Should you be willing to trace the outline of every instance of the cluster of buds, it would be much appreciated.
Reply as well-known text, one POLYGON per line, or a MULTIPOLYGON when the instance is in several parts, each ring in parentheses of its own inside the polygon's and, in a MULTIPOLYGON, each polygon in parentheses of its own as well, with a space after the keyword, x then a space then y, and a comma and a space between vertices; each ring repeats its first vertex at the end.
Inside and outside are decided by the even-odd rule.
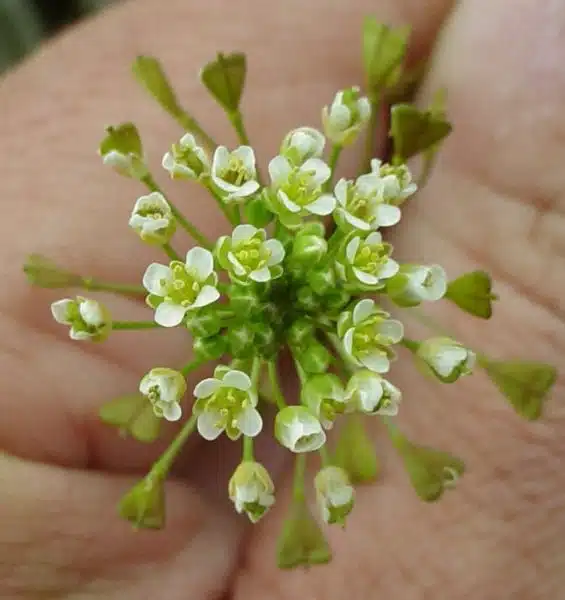
POLYGON ((187 131, 163 156, 162 165, 168 175, 202 187, 218 205, 230 226, 215 243, 198 230, 158 186, 145 161, 140 136, 131 122, 110 128, 99 150, 104 160, 121 174, 144 184, 149 192, 135 200, 128 224, 140 240, 160 249, 169 260, 148 265, 137 286, 114 284, 72 274, 35 255, 25 267, 31 281, 45 287, 75 287, 144 296, 150 312, 147 321, 117 321, 101 303, 81 296, 52 303, 54 319, 70 327, 71 339, 101 342, 118 329, 181 328, 192 338, 192 355, 184 366, 155 367, 141 377, 138 392, 106 404, 100 413, 104 421, 146 443, 158 437, 160 422, 185 420, 175 442, 155 464, 146 479, 123 499, 122 514, 139 526, 162 526, 164 522, 162 495, 159 488, 188 435, 195 431, 208 443, 222 436, 243 442, 242 460, 226 487, 237 511, 256 523, 275 502, 275 486, 265 467, 254 456, 254 439, 270 430, 279 444, 297 456, 293 511, 281 538, 279 562, 282 566, 326 560, 329 556, 320 531, 306 507, 305 457, 317 453, 322 465, 312 482, 321 521, 343 524, 354 505, 355 485, 374 478, 377 471, 369 437, 358 419, 382 420, 417 492, 425 501, 435 500, 463 474, 463 463, 451 455, 410 443, 394 423, 403 401, 390 369, 401 351, 412 356, 428 375, 442 383, 452 383, 481 365, 520 412, 532 418, 540 415, 533 404, 519 405, 511 390, 533 373, 546 387, 537 390, 538 406, 554 379, 554 370, 545 364, 493 361, 440 332, 423 341, 408 338, 402 321, 391 314, 444 298, 477 317, 490 318, 492 296, 489 276, 481 272, 467 273, 450 282, 442 266, 401 263, 395 257, 386 229, 401 223, 403 205, 418 189, 406 161, 421 154, 428 167, 450 127, 437 104, 424 111, 403 103, 391 110, 392 154, 387 161, 374 158, 372 145, 355 178, 336 178, 340 153, 355 142, 374 123, 380 99, 398 84, 406 43, 406 35, 368 20, 364 29, 367 95, 357 87, 341 90, 322 111, 321 129, 306 125, 290 131, 281 141, 279 153, 268 161, 268 180, 264 180, 246 133, 239 105, 247 65, 243 54, 220 55, 202 70, 201 80, 233 123, 242 145, 232 149, 216 144, 179 104, 157 60, 141 56, 133 67, 138 80, 187 131), (279 357, 286 352, 293 358, 301 390, 293 399, 285 398, 280 384, 279 357), (212 361, 219 364, 211 376, 189 386, 187 380, 199 366, 212 361), (196 242, 185 254, 177 252, 175 232, 183 228, 196 242), (306 535, 319 541, 317 556, 302 554, 300 541, 306 535), (269 405, 277 407, 272 426, 265 427, 269 405), (386 69, 382 62, 397 57, 386 69))

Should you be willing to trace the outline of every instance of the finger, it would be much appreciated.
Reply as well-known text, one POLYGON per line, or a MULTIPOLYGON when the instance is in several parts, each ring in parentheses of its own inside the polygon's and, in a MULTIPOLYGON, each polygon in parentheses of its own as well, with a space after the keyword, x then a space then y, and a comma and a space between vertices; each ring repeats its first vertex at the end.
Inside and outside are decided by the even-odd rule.
MULTIPOLYGON (((453 277, 477 266, 491 271, 502 299, 491 322, 478 323, 447 306, 435 307, 458 338, 497 357, 527 357, 559 364, 565 336, 561 299, 565 285, 563 270, 563 173, 559 161, 563 151, 565 80, 563 76, 565 8, 561 2, 480 2, 460 2, 441 38, 425 93, 446 86, 454 131, 428 188, 406 209, 395 245, 395 253, 403 261, 441 262, 453 277), (552 199, 541 212, 539 199, 552 199)), ((563 584, 562 556, 565 525, 562 496, 565 480, 561 466, 565 453, 563 412, 557 401, 564 391, 561 377, 542 422, 523 424, 481 374, 452 386, 425 382, 403 355, 391 376, 405 394, 399 422, 412 439, 464 456, 468 471, 457 490, 430 507, 420 502, 410 488, 399 461, 391 454, 384 438, 377 442, 385 464, 380 484, 359 489, 355 510, 344 532, 332 529, 329 534, 335 554, 333 569, 278 574, 268 563, 266 547, 272 546, 286 507, 280 506, 273 522, 266 522, 249 550, 247 568, 237 584, 235 597, 260 598, 266 589, 278 588, 281 599, 297 596, 335 598, 373 594, 406 598, 500 598, 553 599, 563 584)))
POLYGON ((164 531, 132 531, 129 525, 116 518, 115 505, 123 490, 134 483, 127 477, 89 473, 30 463, 3 455, 0 459, 3 487, 3 500, 0 506, 2 541, 0 545, 0 595, 7 600, 46 597, 87 597, 123 600, 165 596, 173 600, 184 600, 188 595, 196 600, 214 597, 220 594, 237 555, 236 547, 240 531, 236 520, 223 518, 188 487, 176 482, 169 483, 167 492, 168 526, 164 531))
MULTIPOLYGON (((145 0, 119 8, 64 36, 20 70, 7 77, 0 90, 0 111, 7 116, 0 145, 0 168, 5 202, 10 202, 10 228, 6 231, 2 278, 0 334, 6 348, 4 396, 10 418, 0 425, 0 443, 21 455, 64 464, 84 464, 88 459, 102 466, 138 467, 147 463, 148 453, 119 440, 110 445, 108 436, 92 430, 93 414, 104 399, 135 390, 139 379, 150 366, 176 366, 188 360, 189 345, 180 332, 115 333, 104 348, 72 345, 50 319, 47 303, 57 295, 29 290, 19 271, 25 255, 36 250, 76 270, 107 278, 138 282, 147 263, 165 258, 140 244, 126 224, 135 197, 143 192, 134 182, 121 180, 100 165, 95 153, 104 125, 132 119, 139 125, 153 167, 158 168, 162 154, 181 133, 133 83, 127 69, 135 56, 141 52, 159 56, 178 88, 179 95, 198 117, 210 124, 213 135, 234 141, 223 118, 192 76, 220 47, 246 50, 249 55, 250 72, 245 101, 251 139, 263 158, 274 154, 285 131, 302 123, 318 123, 320 104, 330 98, 337 87, 359 82, 359 30, 362 16, 373 7, 368 0, 345 6, 328 0, 305 4, 297 1, 273 7, 262 2, 228 3, 217 1, 204 4, 196 14, 190 5, 178 0, 168 4, 166 12, 157 0, 145 0), (46 392, 55 389, 57 397, 46 401, 46 392), (323 15, 324 27, 312 26, 323 15)), ((168 183, 159 171, 159 178, 192 220, 212 237, 227 229, 211 203, 194 186, 168 183)), ((446 0, 430 2, 416 38, 416 49, 428 46, 446 0)), ((116 318, 150 318, 150 313, 126 300, 111 302, 116 318)), ((415 12, 410 2, 388 10, 390 20, 409 20, 415 12)))

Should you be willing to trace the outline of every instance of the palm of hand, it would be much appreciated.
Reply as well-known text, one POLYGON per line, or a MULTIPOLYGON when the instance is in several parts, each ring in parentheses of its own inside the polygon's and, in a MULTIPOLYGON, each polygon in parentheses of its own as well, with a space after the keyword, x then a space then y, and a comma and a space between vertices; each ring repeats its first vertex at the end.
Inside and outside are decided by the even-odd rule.
MULTIPOLYGON (((317 119, 317 109, 337 88, 358 80, 358 34, 361 15, 374 11, 380 19, 412 22, 417 52, 425 53, 448 1, 436 0, 424 8, 405 2, 358 3, 343 7, 321 0, 308 7, 296 2, 282 10, 251 1, 236 9, 216 3, 195 14, 178 1, 165 13, 156 1, 139 0, 73 33, 4 82, 0 94, 1 114, 9 115, 0 142, 5 200, 10 203, 10 227, 4 234, 3 288, 1 298, 3 417, 0 427, 0 446, 18 458, 2 458, 4 502, 0 505, 0 589, 4 598, 70 597, 136 598, 289 597, 322 598, 365 597, 376 591, 398 598, 489 598, 554 598, 562 580, 558 557, 563 554, 563 511, 558 510, 564 481, 560 468, 562 420, 554 403, 541 424, 525 425, 511 414, 481 376, 452 388, 424 387, 411 370, 395 374, 407 398, 401 420, 422 441, 449 448, 466 458, 471 470, 458 491, 433 506, 422 505, 410 492, 403 473, 383 444, 384 468, 381 483, 361 490, 346 532, 330 531, 336 559, 331 567, 283 574, 275 570, 272 547, 286 509, 284 491, 271 515, 249 536, 245 525, 222 500, 229 471, 237 459, 222 446, 190 448, 169 491, 169 526, 163 533, 133 533, 115 517, 115 501, 160 450, 122 441, 96 423, 95 411, 100 401, 131 390, 147 367, 184 359, 183 337, 173 346, 170 335, 123 334, 102 347, 70 345, 51 324, 43 307, 51 295, 30 293, 17 269, 26 253, 36 249, 74 267, 133 282, 153 256, 127 231, 126 216, 137 190, 103 170, 93 154, 104 123, 130 119, 139 124, 148 150, 155 153, 178 134, 128 80, 127 66, 138 51, 160 55, 196 112, 204 94, 182 83, 219 48, 207 31, 216 31, 223 47, 247 50, 252 64, 246 107, 259 157, 273 154, 278 139, 291 127, 317 119), (323 14, 323 29, 314 25, 323 14)), ((561 109, 565 95, 559 35, 565 30, 565 10, 560 2, 516 2, 511 15, 505 2, 460 2, 445 28, 424 90, 447 86, 455 131, 429 187, 406 212, 396 250, 399 256, 416 260, 440 260, 453 275, 481 265, 491 271, 505 300, 488 330, 446 309, 447 323, 468 343, 501 355, 528 355, 551 362, 565 341, 561 295, 562 230, 561 109), (522 353, 515 336, 528 341, 522 353)), ((220 233, 213 208, 179 186, 196 222, 210 233, 220 233)), ((133 315, 142 308, 122 299, 115 308, 133 315)), ((281 472, 278 489, 286 487, 280 459, 271 458, 281 472)))

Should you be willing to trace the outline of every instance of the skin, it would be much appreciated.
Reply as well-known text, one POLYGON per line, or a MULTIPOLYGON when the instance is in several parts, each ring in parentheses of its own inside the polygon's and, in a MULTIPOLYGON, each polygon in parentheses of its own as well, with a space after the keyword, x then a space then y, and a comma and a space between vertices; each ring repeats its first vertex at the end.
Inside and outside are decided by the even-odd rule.
MULTIPOLYGON (((150 366, 184 364, 187 344, 180 332, 117 333, 103 346, 71 343, 49 316, 46 304, 58 295, 28 288, 19 269, 26 253, 37 250, 83 272, 135 283, 156 252, 141 246, 125 223, 140 188, 101 167, 94 152, 105 124, 133 119, 139 126, 156 172, 190 217, 212 236, 224 231, 223 221, 193 188, 170 183, 158 167, 161 154, 180 132, 132 82, 127 67, 138 52, 159 56, 193 111, 207 123, 215 137, 234 141, 217 108, 210 103, 192 75, 219 49, 244 49, 249 55, 250 71, 245 103, 250 135, 260 157, 273 156, 284 133, 299 124, 318 124, 319 109, 339 87, 360 82, 359 31, 362 15, 374 12, 383 21, 413 25, 413 58, 427 55, 434 45, 431 71, 420 92, 423 103, 440 85, 449 90, 449 112, 455 128, 429 185, 407 209, 394 243, 399 260, 443 263, 452 276, 477 267, 491 271, 501 298, 494 321, 482 324, 442 304, 443 321, 462 340, 495 356, 526 357, 560 364, 565 345, 565 203, 562 158, 565 147, 565 5, 559 0, 468 0, 451 5, 447 0, 359 0, 354 3, 288 0, 284 3, 210 1, 200 5, 171 0, 166 11, 158 0, 138 0, 107 12, 58 39, 1 82, 0 181, 10 220, 3 232, 0 302, 0 399, 0 447, 10 454, 0 457, 0 597, 11 599, 253 599, 432 598, 476 598, 555 599, 562 593, 565 546, 563 411, 558 401, 564 389, 561 378, 541 423, 520 422, 481 373, 452 387, 424 381, 412 367, 397 368, 392 379, 405 393, 399 423, 412 438, 464 456, 469 470, 458 489, 433 506, 418 502, 380 429, 374 434, 384 467, 380 483, 360 489, 347 529, 328 532, 336 557, 331 567, 280 573, 274 565, 274 542, 286 510, 288 479, 283 457, 264 449, 277 478, 279 500, 268 517, 251 530, 225 501, 227 476, 239 458, 232 446, 189 443, 168 490, 168 528, 161 533, 133 532, 115 516, 115 503, 168 441, 147 447, 122 440, 95 420, 101 401, 134 390, 140 377, 150 366)), ((115 298, 109 303, 115 314, 146 319, 142 305, 115 298)), ((342 162, 343 173, 350 173, 357 158, 351 151, 342 162)), ((416 324, 409 324, 410 335, 423 334, 416 324)))

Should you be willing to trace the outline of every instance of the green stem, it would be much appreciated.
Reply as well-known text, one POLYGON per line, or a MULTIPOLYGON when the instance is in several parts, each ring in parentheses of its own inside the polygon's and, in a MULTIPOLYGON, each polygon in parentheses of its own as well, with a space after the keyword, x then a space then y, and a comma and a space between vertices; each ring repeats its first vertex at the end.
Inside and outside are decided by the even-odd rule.
POLYGON ((378 125, 378 121, 381 103, 381 96, 376 98, 374 97, 370 99, 371 105, 371 114, 367 129, 365 152, 359 175, 364 174, 369 172, 371 167, 371 160, 375 157, 378 125))
POLYGON ((213 151, 218 145, 210 135, 206 133, 196 119, 183 109, 179 108, 173 115, 177 121, 186 131, 191 133, 203 143, 209 150, 213 151))
POLYGON ((355 371, 357 367, 349 356, 346 352, 341 341, 336 334, 326 333, 326 336, 330 343, 336 351, 343 363, 345 370, 351 374, 355 371))
POLYGON ((200 232, 198 228, 185 218, 179 210, 175 206, 165 195, 162 190, 150 174, 147 174, 142 180, 150 191, 154 192, 158 192, 165 197, 175 218, 181 227, 199 244, 208 249, 211 249, 212 245, 210 241, 200 232))
POLYGON ((182 449, 188 438, 195 428, 197 420, 197 416, 193 415, 184 425, 167 449, 154 464, 151 470, 152 475, 160 477, 165 477, 170 469, 174 461, 182 449))
POLYGON ((257 390, 261 373, 263 362, 262 358, 254 358, 252 368, 251 377, 252 384, 255 390, 257 390))
POLYGON ((253 445, 254 441, 252 437, 244 436, 243 439, 243 461, 254 461, 254 454, 253 445))
POLYGON ((169 258, 173 261, 181 261, 182 263, 182 259, 180 256, 172 247, 169 243, 166 243, 161 246, 169 258))
POLYGON ((338 161, 344 146, 338 145, 333 145, 331 149, 328 165, 331 170, 331 174, 328 180, 325 185, 325 189, 326 191, 331 189, 333 180, 335 179, 335 174, 338 161))
POLYGON ((154 321, 112 321, 112 330, 138 330, 160 328, 162 327, 154 321))
POLYGON ((416 341, 409 338, 404 337, 401 341, 400 343, 406 348, 412 352, 415 353, 417 352, 420 345, 420 343, 416 341))
POLYGON ((274 401, 277 406, 280 410, 284 409, 287 405, 284 399, 284 397, 279 384, 276 360, 268 361, 267 367, 269 380, 274 401))
POLYGON ((295 461, 295 466, 293 482, 293 499, 300 502, 305 500, 305 483, 306 461, 306 454, 297 454, 295 461))
MULTIPOLYGON (((233 112, 228 113, 228 117, 235 130, 238 137, 239 142, 243 145, 250 145, 249 138, 245 127, 242 112, 238 109, 233 112)), ((256 166, 257 180, 262 186, 262 177, 260 172, 259 167, 256 166)))
POLYGON ((204 364, 206 361, 202 359, 198 358, 194 359, 186 364, 179 370, 182 374, 186 376, 194 371, 204 364))
POLYGON ((83 278, 81 282, 81 287, 88 291, 112 292, 113 293, 131 296, 145 296, 149 292, 142 286, 102 281, 90 278, 83 278))
POLYGON ((321 459, 322 466, 325 467, 330 465, 331 461, 327 446, 323 445, 318 451, 321 459))
POLYGON ((212 196, 216 202, 221 211, 224 215, 230 224, 235 226, 237 224, 235 215, 232 215, 228 207, 221 196, 214 188, 213 183, 209 177, 202 179, 203 184, 212 196))

